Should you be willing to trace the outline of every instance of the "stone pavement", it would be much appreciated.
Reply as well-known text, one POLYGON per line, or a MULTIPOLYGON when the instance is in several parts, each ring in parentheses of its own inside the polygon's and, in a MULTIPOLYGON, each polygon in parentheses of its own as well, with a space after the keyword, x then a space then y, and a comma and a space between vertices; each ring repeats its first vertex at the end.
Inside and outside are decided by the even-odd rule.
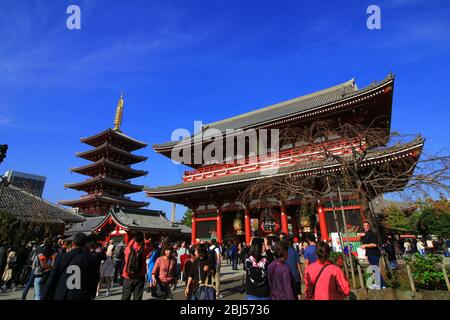
MULTIPOLYGON (((232 270, 231 266, 224 261, 224 263, 221 269, 221 291, 224 300, 241 300, 245 299, 245 295, 240 293, 242 282, 242 270, 232 270)), ((112 293, 108 296, 106 296, 106 290, 103 286, 96 300, 121 300, 122 287, 114 286, 112 293)), ((18 287, 16 291, 7 293, 0 293, 0 300, 20 300, 22 293, 22 287, 18 287)), ((177 289, 174 292, 173 300, 185 300, 184 292, 185 288, 184 283, 178 283, 177 289)), ((145 289, 143 297, 143 300, 156 300, 145 289)), ((34 300, 34 291, 32 287, 27 296, 27 300, 34 300)))

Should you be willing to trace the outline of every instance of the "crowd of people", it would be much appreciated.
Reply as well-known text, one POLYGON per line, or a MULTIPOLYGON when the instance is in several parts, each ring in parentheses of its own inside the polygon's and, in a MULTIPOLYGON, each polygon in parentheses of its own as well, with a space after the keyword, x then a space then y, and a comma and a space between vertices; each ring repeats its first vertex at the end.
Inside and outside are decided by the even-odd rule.
MULTIPOLYGON (((185 285, 184 293, 187 300, 212 300, 221 298, 221 268, 226 260, 233 270, 243 269, 242 290, 248 300, 297 300, 301 299, 328 300, 342 300, 350 294, 350 286, 341 268, 330 261, 331 245, 322 241, 317 241, 314 234, 307 235, 302 242, 283 233, 279 237, 253 237, 249 246, 235 241, 221 246, 216 240, 188 246, 184 241, 176 243, 170 242, 168 238, 153 240, 138 232, 126 245, 123 241, 117 243, 112 239, 105 243, 99 242, 94 235, 76 234, 70 244, 61 237, 45 239, 40 243, 32 242, 11 248, 6 244, 0 244, 0 272, 1 278, 0 287, 3 292, 12 291, 22 285, 22 300, 26 299, 30 288, 34 287, 34 300, 92 300, 99 296, 103 287, 105 296, 109 296, 114 286, 121 287, 123 300, 141 300, 145 289, 156 299, 172 299, 174 291, 181 282, 185 285), (74 276, 80 277, 73 281, 74 276), (80 270, 77 275, 74 270, 80 270)), ((397 240, 390 238, 380 247, 369 222, 364 222, 364 231, 361 235, 361 247, 365 252, 369 264, 378 266, 381 254, 386 253, 391 269, 398 269, 397 259, 404 255, 412 254, 414 249, 422 255, 425 245, 420 239, 414 245, 410 239, 401 243, 397 240)), ((386 285, 382 277, 380 282, 371 289, 384 289, 386 285)), ((450 250, 448 240, 445 249, 450 250)))

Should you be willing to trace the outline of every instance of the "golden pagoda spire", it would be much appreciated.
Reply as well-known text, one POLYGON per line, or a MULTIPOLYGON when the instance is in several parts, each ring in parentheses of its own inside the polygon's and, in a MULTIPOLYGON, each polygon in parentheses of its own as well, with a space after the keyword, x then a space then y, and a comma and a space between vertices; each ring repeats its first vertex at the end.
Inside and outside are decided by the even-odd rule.
POLYGON ((122 122, 123 108, 124 103, 123 96, 124 95, 122 91, 117 105, 116 113, 114 121, 114 130, 119 131, 120 131, 120 127, 122 122))

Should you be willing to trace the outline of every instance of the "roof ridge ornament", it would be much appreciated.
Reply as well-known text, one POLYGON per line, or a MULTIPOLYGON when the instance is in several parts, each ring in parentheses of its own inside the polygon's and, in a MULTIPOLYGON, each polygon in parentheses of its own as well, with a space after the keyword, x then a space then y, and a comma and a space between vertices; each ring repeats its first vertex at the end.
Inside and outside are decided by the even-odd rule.
POLYGON ((114 123, 114 130, 121 132, 120 127, 122 122, 123 110, 124 101, 123 98, 124 94, 123 91, 122 91, 118 102, 115 116, 114 123))

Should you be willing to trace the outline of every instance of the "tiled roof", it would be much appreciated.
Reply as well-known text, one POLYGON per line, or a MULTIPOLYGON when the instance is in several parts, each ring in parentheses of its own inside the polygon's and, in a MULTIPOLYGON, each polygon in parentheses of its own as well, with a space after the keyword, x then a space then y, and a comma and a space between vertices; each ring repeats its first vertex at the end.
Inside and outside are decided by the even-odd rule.
MULTIPOLYGON (((327 167, 329 168, 338 167, 339 163, 333 159, 328 159, 323 161, 311 161, 290 166, 286 166, 280 167, 277 173, 273 175, 263 175, 260 171, 238 174, 234 174, 217 178, 206 179, 166 186, 161 186, 154 188, 145 187, 144 189, 148 194, 150 196, 156 196, 159 194, 163 194, 172 192, 194 190, 205 190, 210 187, 214 187, 222 185, 235 184, 249 181, 249 182, 264 178, 285 175, 291 173, 301 173, 315 171, 313 170, 327 167)), ((419 137, 408 143, 371 150, 367 154, 364 161, 370 162, 369 161, 380 158, 384 156, 402 152, 405 152, 406 150, 422 148, 424 142, 423 138, 419 137)))
POLYGON ((103 139, 107 136, 110 135, 126 141, 136 146, 131 149, 134 150, 140 149, 147 146, 147 144, 143 142, 128 136, 121 132, 108 128, 102 132, 92 136, 80 139, 81 142, 94 146, 95 146, 95 142, 99 139, 103 139))
POLYGON ((105 216, 103 222, 111 216, 121 225, 129 229, 136 229, 144 231, 179 231, 182 229, 173 226, 171 222, 167 219, 162 211, 140 209, 124 208, 112 208, 106 218, 105 216))
POLYGON ((0 210, 13 215, 18 219, 22 221, 32 222, 53 223, 70 223, 81 222, 85 220, 85 218, 78 214, 52 203, 42 199, 27 192, 13 186, 9 186, 4 188, 0 197, 0 210))
MULTIPOLYGON (((354 79, 335 86, 293 99, 240 115, 212 123, 204 125, 202 129, 215 128, 223 132, 227 129, 242 129, 254 127, 261 124, 266 123, 304 113, 316 108, 336 103, 342 100, 350 98, 367 92, 375 88, 382 86, 393 79, 393 75, 389 74, 385 79, 377 83, 375 82, 361 89, 357 89, 354 79)), ((174 147, 180 141, 172 141, 164 143, 152 145, 154 149, 159 149, 174 147)))
POLYGON ((102 216, 99 216, 95 217, 86 217, 86 221, 78 223, 72 225, 64 234, 67 236, 71 236, 76 234, 80 232, 87 234, 90 234, 92 229, 99 225, 104 219, 106 217, 102 216))
POLYGON ((371 204, 375 213, 381 213, 385 212, 386 209, 392 206, 397 208, 401 210, 405 210, 413 208, 417 205, 411 202, 399 201, 395 201, 383 198, 384 197, 380 196, 371 201, 371 204))
POLYGON ((131 193, 135 192, 142 191, 143 187, 142 185, 137 185, 126 182, 122 180, 118 180, 113 178, 107 177, 100 176, 92 178, 91 178, 81 182, 75 183, 65 184, 64 187, 78 190, 82 190, 87 186, 94 184, 101 183, 118 186, 127 189, 131 193))
POLYGON ((91 160, 93 155, 99 152, 104 152, 111 151, 125 157, 127 160, 127 164, 133 164, 138 163, 144 161, 148 159, 147 157, 134 154, 125 150, 120 149, 114 146, 107 142, 106 142, 93 149, 82 152, 77 152, 75 156, 89 160, 91 160))
POLYGON ((192 231, 191 227, 181 224, 177 223, 175 224, 174 225, 174 226, 181 229, 181 233, 187 234, 191 234, 192 232, 192 231))
POLYGON ((105 203, 118 204, 126 206, 137 207, 143 207, 149 204, 146 202, 140 202, 127 199, 123 197, 119 197, 108 195, 92 194, 79 199, 71 200, 62 200, 58 202, 63 205, 72 206, 77 206, 97 201, 101 203, 105 203))
POLYGON ((77 173, 83 174, 87 170, 95 168, 102 165, 120 170, 122 171, 120 172, 126 172, 130 178, 137 177, 139 177, 147 174, 149 172, 142 170, 137 170, 132 168, 128 166, 122 165, 118 163, 109 160, 103 159, 101 159, 96 162, 88 164, 84 166, 72 168, 70 170, 77 173))

